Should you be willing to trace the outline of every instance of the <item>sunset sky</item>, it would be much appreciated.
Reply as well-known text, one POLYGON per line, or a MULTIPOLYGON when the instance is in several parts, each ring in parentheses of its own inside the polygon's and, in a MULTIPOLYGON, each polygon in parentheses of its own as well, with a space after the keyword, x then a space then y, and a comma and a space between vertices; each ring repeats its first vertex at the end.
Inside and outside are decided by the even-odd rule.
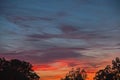
POLYGON ((73 67, 78 67, 78 66, 85 69, 89 75, 87 80, 92 80, 94 74, 97 70, 101 69, 106 66, 104 65, 111 64, 111 60, 115 58, 116 56, 120 56, 120 5, 120 0, 0 0, 0 57, 4 57, 7 59, 11 59, 16 58, 22 60, 28 61, 34 65, 33 69, 41 76, 41 80, 59 80, 73 67))

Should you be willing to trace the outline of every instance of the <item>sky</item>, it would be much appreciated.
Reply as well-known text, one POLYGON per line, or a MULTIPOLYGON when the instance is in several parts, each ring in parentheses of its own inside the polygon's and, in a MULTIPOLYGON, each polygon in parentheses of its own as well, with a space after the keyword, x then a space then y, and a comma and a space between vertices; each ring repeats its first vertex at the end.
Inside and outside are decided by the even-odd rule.
POLYGON ((120 1, 118 0, 0 0, 0 57, 4 57, 7 59, 11 59, 16 58, 22 60, 28 61, 34 65, 34 70, 41 76, 41 80, 59 80, 73 67, 77 67, 84 68, 88 74, 89 75, 87 79, 88 80, 92 80, 93 77, 95 72, 100 69, 104 68, 106 65, 111 64, 111 60, 112 60, 116 57, 120 56, 120 1))

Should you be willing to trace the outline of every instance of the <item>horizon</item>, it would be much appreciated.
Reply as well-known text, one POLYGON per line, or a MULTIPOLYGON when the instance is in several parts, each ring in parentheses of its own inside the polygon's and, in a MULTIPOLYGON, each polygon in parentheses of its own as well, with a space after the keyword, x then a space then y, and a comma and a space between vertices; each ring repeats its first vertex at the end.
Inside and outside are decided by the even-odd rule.
MULTIPOLYGON (((96 70, 93 69, 94 71, 91 71, 90 72, 85 70, 86 73, 87 73, 87 77, 86 80, 93 80, 94 77, 95 77, 95 75, 99 70, 104 70, 106 66, 110 65, 111 69, 113 66, 112 62, 113 60, 116 60, 117 57, 114 58, 114 59, 111 60, 111 63, 104 66, 103 67, 96 70)), ((39 75, 39 77, 41 77, 41 75, 43 76, 43 75, 46 75, 46 73, 44 74, 42 73, 42 70, 43 72, 46 72, 47 68, 44 67, 41 67, 40 65, 39 66, 38 65, 36 66, 32 64, 32 70, 34 70, 36 74, 37 73, 37 75, 39 75), (42 74, 41 74, 42 73, 42 74)), ((80 68, 80 72, 82 69, 85 69, 85 67, 83 68, 79 66, 76 67, 71 67, 71 69, 68 69, 66 68, 66 69, 64 69, 66 71, 62 72, 62 75, 57 75, 53 77, 53 79, 59 79, 59 80, 63 78, 65 78, 65 75, 68 74, 70 70, 71 71, 71 69, 74 69, 74 72, 77 68, 80 68), (55 77, 57 77, 55 78, 55 77)), ((8 58, 2 57, 1 59, 4 59, 8 61, 11 61, 11 60, 19 60, 17 58, 13 58, 13 59, 7 59, 8 58)), ((43 77, 42 77, 42 80, 46 80, 47 79, 47 80, 52 80, 49 78, 47 77, 47 78, 46 77, 43 79, 43 77)), ((53 72, 54 70, 53 71, 47 71, 47 72, 50 72, 50 73, 53 72)), ((27 62, 31 64, 29 61, 25 61, 25 62, 27 62)), ((61 72, 59 72, 61 74, 61 72)), ((24 60, 21 60, 24 61, 24 60)), ((118 57, 120 59, 120 58, 118 57)), ((47 74, 49 76, 49 75, 47 74)), ((41 80, 41 78, 40 79, 41 80)))
POLYGON ((78 66, 85 69, 89 74, 89 76, 88 80, 92 80, 94 73, 100 69, 104 68, 107 64, 111 64, 111 61, 116 57, 120 56, 120 4, 119 6, 120 1, 118 0, 62 0, 11 0, 1 0, 0 5, 0 57, 4 57, 8 59, 12 59, 14 58, 27 61, 34 65, 34 70, 41 76, 41 80, 57 80, 61 78, 73 67, 78 67, 78 66))

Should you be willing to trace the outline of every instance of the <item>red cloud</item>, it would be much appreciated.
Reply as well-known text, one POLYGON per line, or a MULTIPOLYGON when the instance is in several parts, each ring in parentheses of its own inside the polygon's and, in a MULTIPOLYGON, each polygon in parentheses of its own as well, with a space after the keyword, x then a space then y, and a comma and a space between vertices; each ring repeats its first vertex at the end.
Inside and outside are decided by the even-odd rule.
POLYGON ((48 71, 51 70, 49 71, 53 70, 57 70, 58 68, 48 65, 38 65, 40 66, 35 66, 34 65, 33 70, 40 71, 48 71))

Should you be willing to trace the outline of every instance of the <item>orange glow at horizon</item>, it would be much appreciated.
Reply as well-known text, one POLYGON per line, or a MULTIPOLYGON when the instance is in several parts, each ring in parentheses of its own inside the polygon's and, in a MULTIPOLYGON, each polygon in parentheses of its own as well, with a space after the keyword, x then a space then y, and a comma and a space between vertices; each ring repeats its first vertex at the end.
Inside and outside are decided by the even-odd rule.
POLYGON ((110 59, 108 60, 104 60, 103 63, 99 64, 100 66, 95 67, 89 66, 86 65, 88 64, 82 64, 86 62, 86 61, 82 63, 83 62, 77 62, 78 61, 72 60, 63 60, 53 63, 47 64, 35 65, 33 66, 33 70, 35 70, 35 71, 39 76, 40 74, 41 79, 40 77, 40 80, 60 80, 60 79, 65 77, 66 73, 68 73, 71 69, 72 68, 80 67, 81 69, 85 69, 87 73, 87 79, 85 80, 93 80, 94 77, 96 72, 101 69, 103 69, 106 65, 111 64, 111 60, 110 59), (79 63, 81 64, 71 67, 73 66, 70 66, 71 61, 72 63, 76 63, 75 62, 79 63))
MULTIPOLYGON (((63 66, 60 67, 62 68, 58 67, 60 68, 56 67, 43 65, 39 66, 34 66, 33 68, 38 75, 40 75, 41 79, 39 80, 60 80, 60 79, 65 77, 66 73, 68 73, 68 71, 72 68, 70 67, 66 67, 66 68, 63 66)), ((95 77, 95 72, 96 72, 100 69, 93 69, 95 70, 91 69, 93 70, 86 70, 87 72, 87 76, 88 74, 87 79, 88 80, 93 80, 94 75, 95 77)), ((102 68, 101 67, 101 69, 102 69, 102 68)))
MULTIPOLYGON (((65 76, 68 71, 63 72, 65 71, 58 73, 60 74, 54 74, 57 72, 51 71, 46 71, 44 72, 38 71, 35 72, 39 74, 37 75, 40 75, 41 79, 39 80, 60 80, 60 79, 65 77, 65 76), (45 74, 45 72, 46 72, 46 73, 45 74), (61 75, 61 73, 62 73, 62 74, 61 75)), ((86 80, 93 80, 93 78, 95 74, 95 72, 91 72, 93 73, 87 73, 87 75, 88 75, 86 80)))

